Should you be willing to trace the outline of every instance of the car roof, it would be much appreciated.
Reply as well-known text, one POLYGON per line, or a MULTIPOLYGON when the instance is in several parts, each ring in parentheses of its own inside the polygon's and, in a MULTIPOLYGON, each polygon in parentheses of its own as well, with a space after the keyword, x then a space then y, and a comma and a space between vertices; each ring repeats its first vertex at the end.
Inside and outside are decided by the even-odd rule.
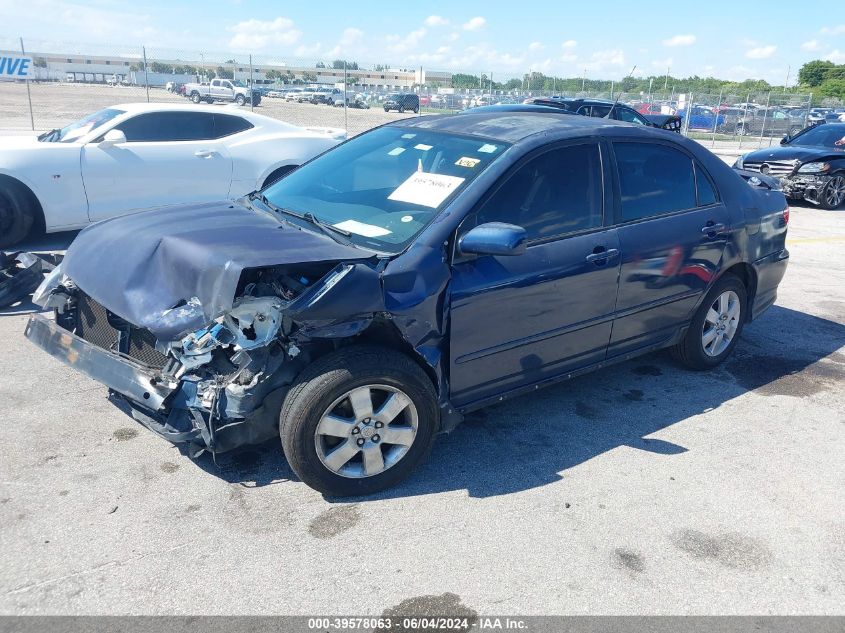
POLYGON ((493 111, 485 107, 454 115, 433 115, 415 118, 403 119, 388 124, 389 126, 428 129, 434 131, 473 136, 510 143, 516 143, 539 134, 545 134, 550 137, 560 138, 584 136, 602 133, 611 129, 627 128, 636 131, 646 136, 650 133, 676 134, 610 119, 581 116, 561 116, 559 112, 551 111, 510 111, 506 109, 493 111))

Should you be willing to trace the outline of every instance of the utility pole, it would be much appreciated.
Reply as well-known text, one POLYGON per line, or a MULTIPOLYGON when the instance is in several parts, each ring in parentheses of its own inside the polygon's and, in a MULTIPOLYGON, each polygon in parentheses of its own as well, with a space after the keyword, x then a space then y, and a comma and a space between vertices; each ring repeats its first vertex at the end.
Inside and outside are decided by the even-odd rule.
POLYGON ((664 84, 664 93, 667 91, 669 74, 670 74, 671 67, 667 67, 667 71, 664 84))
POLYGON ((788 84, 791 70, 791 65, 788 65, 785 83, 784 86, 784 93, 786 93, 788 88, 788 84))
POLYGON ((582 81, 582 94, 585 90, 585 84, 586 80, 587 70, 588 69, 584 68, 584 73, 582 81))

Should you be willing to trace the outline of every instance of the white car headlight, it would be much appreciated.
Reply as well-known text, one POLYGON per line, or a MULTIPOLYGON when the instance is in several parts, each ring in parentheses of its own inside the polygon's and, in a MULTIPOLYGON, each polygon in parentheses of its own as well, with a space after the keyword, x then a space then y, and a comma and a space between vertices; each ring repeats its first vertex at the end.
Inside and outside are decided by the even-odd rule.
POLYGON ((812 162, 803 165, 799 168, 798 173, 823 173, 829 170, 830 166, 829 163, 812 162))

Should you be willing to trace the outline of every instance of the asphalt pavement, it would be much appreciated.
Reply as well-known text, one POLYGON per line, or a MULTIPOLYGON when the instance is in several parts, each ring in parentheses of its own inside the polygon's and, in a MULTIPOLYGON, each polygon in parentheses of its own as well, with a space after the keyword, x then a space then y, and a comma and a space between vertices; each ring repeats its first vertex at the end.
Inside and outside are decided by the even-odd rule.
MULTIPOLYGON (((57 362, 27 342, 22 335, 31 303, 0 311, 0 528, 4 557, 0 570, 0 614, 374 614, 403 612, 509 614, 845 614, 845 255, 845 209, 836 212, 793 206, 788 246, 793 256, 776 305, 746 329, 732 359, 714 371, 698 373, 682 369, 664 353, 651 354, 473 414, 453 434, 439 437, 429 461, 402 485, 370 499, 329 500, 295 480, 275 441, 221 457, 216 465, 207 454, 195 461, 136 423, 107 399, 105 388, 57 362)), ((61 246, 62 237, 43 241, 44 251, 61 246)))

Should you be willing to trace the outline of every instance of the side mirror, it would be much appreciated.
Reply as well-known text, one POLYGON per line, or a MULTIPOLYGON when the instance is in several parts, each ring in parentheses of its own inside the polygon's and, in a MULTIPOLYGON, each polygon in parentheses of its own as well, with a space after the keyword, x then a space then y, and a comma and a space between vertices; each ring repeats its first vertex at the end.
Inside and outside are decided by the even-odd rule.
POLYGON ((113 129, 108 131, 98 145, 100 148, 105 148, 120 144, 128 142, 125 135, 121 130, 113 129))
POLYGON ((493 222, 480 225, 470 230, 460 238, 458 245, 460 252, 464 254, 511 256, 524 254, 526 247, 526 231, 522 227, 506 223, 493 222))
POLYGON ((785 135, 780 141, 780 145, 786 145, 789 141, 791 138, 791 136, 789 135, 785 135))

